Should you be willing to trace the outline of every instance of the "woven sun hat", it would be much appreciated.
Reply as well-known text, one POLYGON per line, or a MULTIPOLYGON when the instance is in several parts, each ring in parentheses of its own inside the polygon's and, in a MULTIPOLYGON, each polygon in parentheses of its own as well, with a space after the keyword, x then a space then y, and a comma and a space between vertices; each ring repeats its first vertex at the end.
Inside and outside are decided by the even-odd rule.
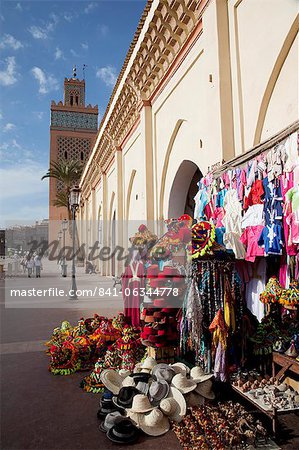
POLYGON ((163 363, 159 363, 161 364, 158 364, 153 368, 152 373, 155 376, 158 381, 163 380, 167 381, 169 384, 175 375, 175 371, 167 364, 163 363))
POLYGON ((195 407, 204 405, 205 401, 205 398, 199 394, 194 391, 191 392, 185 395, 185 399, 188 407, 195 407))
POLYGON ((212 400, 215 399, 215 395, 213 391, 212 390, 212 382, 211 380, 208 380, 198 383, 197 388, 196 386, 195 392, 199 394, 205 398, 208 399, 212 400))
POLYGON ((117 395, 122 385, 123 379, 119 374, 118 372, 112 369, 106 369, 104 370, 103 370, 100 376, 101 381, 107 389, 111 391, 114 395, 117 395))
POLYGON ((140 393, 139 392, 136 387, 128 386, 126 387, 122 387, 120 390, 118 395, 114 397, 113 398, 112 400, 115 406, 116 406, 123 409, 131 408, 132 406, 133 400, 136 395, 140 393))
POLYGON ((136 364, 134 368, 133 373, 137 373, 141 372, 141 369, 142 363, 140 362, 136 364))
POLYGON ((136 385, 133 377, 129 376, 127 376, 127 377, 123 379, 122 386, 122 387, 126 387, 131 386, 136 387, 136 385))
POLYGON ((139 430, 135 426, 129 418, 123 418, 123 420, 113 426, 107 433, 107 437, 113 442, 119 444, 131 444, 135 442, 138 438, 139 434, 139 430))
POLYGON ((168 417, 171 420, 176 422, 180 422, 182 420, 182 416, 179 415, 179 405, 175 399, 173 398, 165 398, 167 399, 162 399, 159 406, 164 415, 168 417))
POLYGON ((104 421, 99 425, 99 430, 106 433, 110 429, 117 423, 122 420, 123 420, 123 417, 119 411, 114 411, 114 412, 107 414, 104 421))
POLYGON ((127 417, 129 417, 133 423, 133 424, 139 428, 140 428, 140 424, 144 413, 137 413, 133 412, 129 409, 127 409, 126 412, 127 417))
POLYGON ((133 399, 132 406, 130 409, 131 412, 138 413, 145 413, 151 411, 154 407, 151 405, 147 396, 143 394, 136 394, 133 399))
POLYGON ((145 395, 147 395, 149 391, 149 384, 147 382, 139 381, 136 386, 137 390, 141 393, 145 395))
POLYGON ((213 376, 213 374, 205 374, 202 368, 198 366, 196 366, 192 368, 190 372, 190 379, 191 379, 197 383, 198 383, 211 379, 213 376))
POLYGON ((151 436, 159 436, 164 434, 169 430, 170 426, 169 419, 158 409, 153 409, 150 413, 142 416, 140 423, 140 429, 145 433, 151 436))
POLYGON ((141 370, 142 372, 146 372, 150 373, 152 371, 153 367, 157 365, 157 364, 156 360, 152 357, 147 357, 143 362, 141 366, 141 370))
POLYGON ((166 380, 162 380, 158 381, 153 381, 150 386, 149 389, 149 398, 151 402, 154 406, 158 406, 160 402, 163 398, 167 397, 169 392, 169 385, 166 380))
POLYGON ((189 367, 183 363, 179 362, 172 364, 169 366, 174 370, 176 374, 181 373, 186 376, 190 371, 189 367))
POLYGON ((189 379, 181 373, 179 373, 174 376, 172 380, 172 386, 178 389, 181 393, 185 394, 192 391, 197 387, 197 383, 193 380, 189 379))
POLYGON ((130 376, 131 372, 131 371, 124 369, 120 369, 118 372, 120 376, 124 379, 129 376, 130 376))
MULTIPOLYGON (((176 419, 176 421, 180 421, 182 417, 186 415, 187 407, 185 398, 183 394, 177 389, 173 387, 170 387, 170 390, 167 398, 172 398, 176 401, 179 406, 179 408, 176 414, 175 413, 176 419)), ((160 405, 161 407, 161 402, 160 405)))

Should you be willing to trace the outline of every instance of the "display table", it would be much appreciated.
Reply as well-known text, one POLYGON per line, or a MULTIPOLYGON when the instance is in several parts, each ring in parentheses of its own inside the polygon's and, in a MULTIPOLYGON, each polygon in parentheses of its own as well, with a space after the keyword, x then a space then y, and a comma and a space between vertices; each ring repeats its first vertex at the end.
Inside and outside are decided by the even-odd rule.
POLYGON ((299 411, 299 408, 291 409, 278 409, 272 408, 266 405, 257 399, 251 396, 246 392, 244 392, 239 388, 235 386, 232 385, 233 390, 236 392, 252 404, 258 409, 265 414, 271 419, 272 423, 272 429, 274 437, 276 436, 277 428, 277 419, 278 415, 287 414, 291 412, 299 411))
POLYGON ((283 378, 287 371, 289 371, 299 375, 299 363, 296 359, 289 357, 284 354, 273 352, 272 369, 272 376, 275 377, 279 380, 283 378), (280 366, 281 368, 276 374, 276 365, 280 366))

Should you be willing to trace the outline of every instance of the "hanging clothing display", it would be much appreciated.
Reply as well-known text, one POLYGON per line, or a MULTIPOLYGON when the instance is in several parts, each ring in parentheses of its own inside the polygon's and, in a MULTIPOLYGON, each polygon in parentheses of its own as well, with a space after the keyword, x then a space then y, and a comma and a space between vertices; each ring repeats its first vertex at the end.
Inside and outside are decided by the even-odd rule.
POLYGON ((125 317, 130 319, 131 324, 135 327, 139 326, 140 322, 140 305, 143 299, 140 293, 140 288, 144 288, 145 284, 145 276, 144 265, 142 261, 132 261, 126 268, 124 273, 122 277, 122 288, 124 303, 124 313, 125 317))
POLYGON ((241 281, 236 270, 234 261, 227 260, 219 260, 214 257, 213 259, 201 260, 194 261, 190 268, 189 283, 182 309, 181 332, 180 348, 184 353, 190 350, 195 351, 195 357, 196 363, 200 364, 207 372, 214 371, 217 378, 224 380, 227 369, 227 356, 225 351, 226 347, 220 339, 221 345, 218 346, 217 333, 213 334, 216 330, 210 328, 216 315, 223 317, 223 321, 227 335, 231 346, 233 346, 235 337, 240 330, 244 308, 243 304, 242 287, 241 281))

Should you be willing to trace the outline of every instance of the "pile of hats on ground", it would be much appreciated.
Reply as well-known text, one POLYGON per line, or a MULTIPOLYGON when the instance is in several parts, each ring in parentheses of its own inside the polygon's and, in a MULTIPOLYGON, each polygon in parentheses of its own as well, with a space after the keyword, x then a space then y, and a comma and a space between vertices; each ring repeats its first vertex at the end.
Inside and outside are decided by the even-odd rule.
POLYGON ((247 448, 248 445, 254 445, 255 448, 258 443, 263 444, 263 449, 268 440, 267 431, 259 420, 254 420, 253 416, 249 413, 240 404, 231 402, 221 403, 217 405, 208 405, 193 407, 190 410, 180 423, 174 423, 173 429, 181 445, 185 449, 196 449, 207 450, 211 449, 224 450, 231 448, 247 448))
POLYGON ((106 367, 127 368, 132 369, 137 361, 143 357, 145 352, 140 339, 140 330, 132 327, 126 324, 122 313, 112 319, 95 314, 93 318, 84 319, 80 319, 74 328, 68 321, 63 321, 60 327, 55 328, 50 339, 46 344, 48 348, 47 353, 50 358, 49 370, 52 374, 59 375, 69 375, 79 370, 90 370, 94 369, 95 374, 89 380, 83 382, 83 387, 89 390, 88 386, 94 387, 96 390, 90 389, 90 392, 99 392, 99 389, 103 389, 103 385, 97 385, 99 371, 106 367))
POLYGON ((179 339, 179 331, 177 327, 178 322, 176 317, 178 310, 174 308, 151 308, 145 307, 141 314, 141 334, 142 344, 148 347, 160 348, 169 347, 177 347, 179 339))
POLYGON ((132 372, 123 370, 118 372, 112 369, 103 370, 100 377, 105 389, 99 406, 98 417, 102 422, 99 429, 107 433, 107 437, 114 442, 125 444, 132 443, 137 440, 141 431, 150 436, 159 436, 165 434, 170 428, 172 422, 181 422, 186 414, 188 406, 201 405, 208 399, 213 400, 215 396, 212 390, 212 375, 203 373, 201 367, 194 367, 190 370, 184 363, 167 364, 163 363, 158 364, 153 357, 147 357, 142 363, 138 363, 132 372))
POLYGON ((139 330, 131 326, 125 325, 122 330, 121 336, 112 344, 108 346, 104 355, 99 358, 94 367, 93 371, 82 380, 81 387, 87 392, 96 393, 103 392, 104 386, 101 380, 101 374, 103 370, 108 369, 121 370, 127 372, 133 371, 136 362, 141 360, 145 355, 145 349, 141 343, 139 330))

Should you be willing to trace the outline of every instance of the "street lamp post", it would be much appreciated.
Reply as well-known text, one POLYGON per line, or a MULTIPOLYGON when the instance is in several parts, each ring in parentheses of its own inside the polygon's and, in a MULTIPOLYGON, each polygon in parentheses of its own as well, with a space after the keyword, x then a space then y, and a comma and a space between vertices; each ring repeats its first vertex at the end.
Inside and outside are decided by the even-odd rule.
POLYGON ((63 258, 62 273, 62 277, 66 277, 67 275, 67 268, 65 254, 65 234, 68 228, 68 220, 66 219, 65 218, 62 222, 63 241, 63 258))
MULTIPOLYGON (((59 252, 59 256, 61 252, 61 243, 62 235, 62 231, 59 231, 58 234, 59 252)), ((60 265, 60 260, 58 260, 58 264, 60 265)))
POLYGON ((75 255, 75 244, 76 226, 75 222, 76 216, 76 211, 78 210, 79 206, 79 200, 80 188, 77 186, 75 186, 71 189, 69 199, 69 203, 72 215, 72 254, 73 252, 72 259, 72 279, 70 295, 70 299, 73 300, 77 300, 77 291, 76 278, 75 255))

